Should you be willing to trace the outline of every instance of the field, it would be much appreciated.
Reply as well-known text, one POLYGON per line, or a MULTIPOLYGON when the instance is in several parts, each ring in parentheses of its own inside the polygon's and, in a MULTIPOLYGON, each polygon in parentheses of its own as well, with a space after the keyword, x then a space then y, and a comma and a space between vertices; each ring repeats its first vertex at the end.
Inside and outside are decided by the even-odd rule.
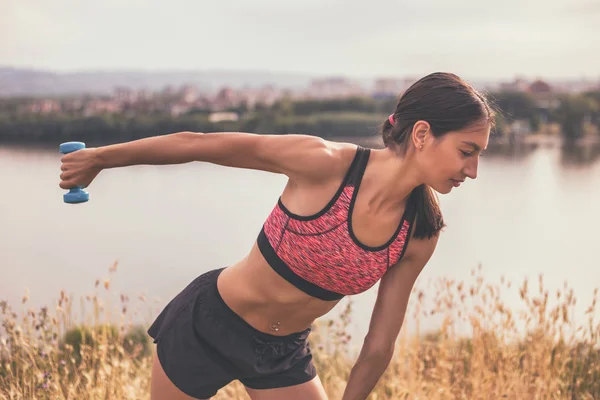
MULTIPOLYGON (((595 320, 597 289, 583 319, 574 320, 576 295, 567 285, 551 293, 544 288, 543 275, 534 284, 526 280, 517 285, 503 279, 494 284, 486 282, 480 268, 473 270, 471 282, 456 282, 442 277, 430 288, 415 287, 406 317, 412 319, 416 327, 427 318, 439 318, 441 328, 434 332, 401 332, 393 360, 368 399, 600 399, 600 324, 595 320), (519 295, 522 307, 516 310, 507 308, 502 298, 519 295)), ((27 309, 27 297, 18 306, 0 302, 0 399, 148 399, 152 349, 144 327, 129 324, 128 296, 120 295, 120 304, 112 306, 102 303, 110 289, 110 280, 96 282, 95 295, 76 300, 62 292, 56 304, 38 309, 27 309), (74 310, 79 304, 85 316, 76 320, 74 310)), ((310 340, 319 374, 331 399, 340 399, 353 362, 348 334, 352 305, 351 301, 336 320, 319 320, 315 325, 310 340)), ((219 392, 217 399, 249 399, 240 383, 234 382, 219 392)))

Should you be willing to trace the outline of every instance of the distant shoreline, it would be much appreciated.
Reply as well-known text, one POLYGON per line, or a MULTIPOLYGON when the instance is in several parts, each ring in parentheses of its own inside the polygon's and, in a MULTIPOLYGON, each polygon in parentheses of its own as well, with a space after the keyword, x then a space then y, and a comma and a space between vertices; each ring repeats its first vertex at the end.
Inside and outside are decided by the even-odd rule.
MULTIPOLYGON (((512 150, 516 151, 534 149, 538 147, 553 148, 561 148, 566 146, 563 138, 539 134, 533 134, 516 140, 512 142, 505 138, 501 137, 497 138, 491 136, 487 151, 491 153, 498 151, 508 151, 512 150)), ((0 147, 7 149, 23 150, 58 151, 59 142, 53 143, 45 141, 32 141, 24 140, 16 141, 0 140, 0 147)), ((363 136, 350 136, 328 137, 324 139, 336 142, 345 142, 357 144, 367 147, 380 149, 384 147, 383 141, 380 135, 367 135, 363 136)), ((589 148, 593 150, 600 149, 600 138, 591 137, 589 138, 583 138, 569 144, 570 148, 579 150, 589 148)), ((89 147, 99 147, 105 145, 128 142, 126 141, 118 141, 102 143, 92 141, 87 143, 89 147)))

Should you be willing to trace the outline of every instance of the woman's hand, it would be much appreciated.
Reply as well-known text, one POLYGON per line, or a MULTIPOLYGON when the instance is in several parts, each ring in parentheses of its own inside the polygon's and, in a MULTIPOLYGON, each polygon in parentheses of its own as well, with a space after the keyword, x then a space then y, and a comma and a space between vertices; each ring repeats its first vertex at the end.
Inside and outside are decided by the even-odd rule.
POLYGON ((61 171, 63 171, 60 176, 61 180, 59 186, 63 189, 69 189, 73 187, 88 187, 102 169, 98 164, 97 159, 97 148, 86 148, 64 155, 61 159, 61 171))

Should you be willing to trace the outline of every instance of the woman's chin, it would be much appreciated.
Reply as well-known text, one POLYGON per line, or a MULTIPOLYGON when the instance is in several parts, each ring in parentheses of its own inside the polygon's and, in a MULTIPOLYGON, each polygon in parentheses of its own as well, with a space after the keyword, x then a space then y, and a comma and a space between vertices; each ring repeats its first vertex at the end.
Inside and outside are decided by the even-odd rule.
POLYGON ((451 192, 454 186, 450 183, 448 184, 442 184, 430 185, 430 187, 438 193, 441 194, 447 194, 451 192))

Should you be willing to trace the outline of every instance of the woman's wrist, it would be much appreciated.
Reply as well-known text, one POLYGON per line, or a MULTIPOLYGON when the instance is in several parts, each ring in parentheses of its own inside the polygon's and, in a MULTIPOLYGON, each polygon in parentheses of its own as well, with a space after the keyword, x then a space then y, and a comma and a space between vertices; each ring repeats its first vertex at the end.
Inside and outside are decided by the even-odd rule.
POLYGON ((99 147, 94 149, 94 155, 93 159, 94 167, 101 169, 107 169, 119 166, 115 164, 114 160, 111 160, 111 156, 113 148, 113 146, 105 146, 99 147))

